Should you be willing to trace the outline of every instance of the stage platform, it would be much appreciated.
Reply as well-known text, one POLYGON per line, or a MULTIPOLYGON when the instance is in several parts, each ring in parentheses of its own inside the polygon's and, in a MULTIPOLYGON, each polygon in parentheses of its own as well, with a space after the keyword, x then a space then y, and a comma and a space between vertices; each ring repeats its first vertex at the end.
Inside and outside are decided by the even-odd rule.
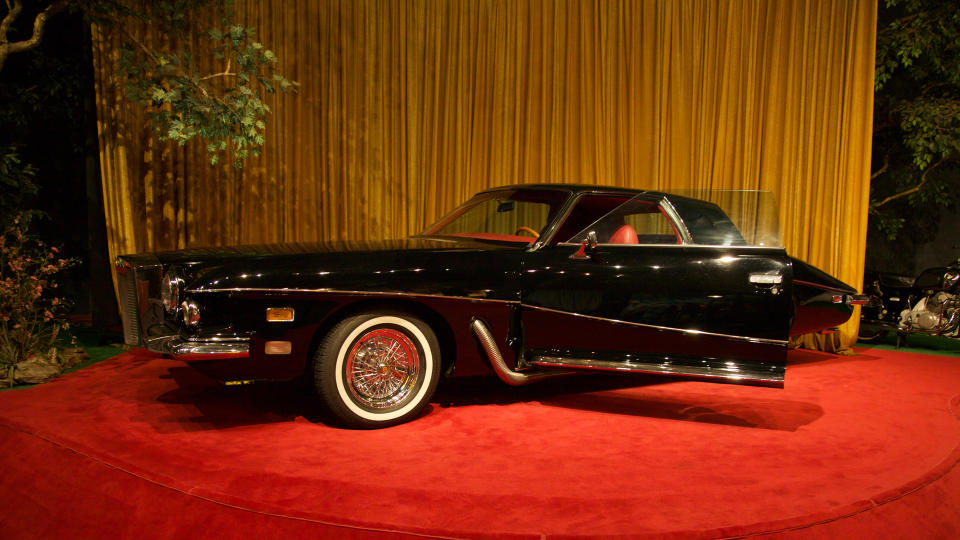
POLYGON ((5 538, 269 538, 294 537, 377 538, 437 537, 450 538, 728 538, 735 537, 816 538, 958 538, 960 527, 960 358, 860 349, 858 356, 844 357, 806 351, 791 351, 784 390, 645 377, 590 376, 510 389, 494 378, 443 385, 427 412, 414 422, 376 432, 339 429, 323 423, 307 393, 292 383, 225 388, 183 364, 136 349, 38 387, 0 393, 0 534, 5 538))

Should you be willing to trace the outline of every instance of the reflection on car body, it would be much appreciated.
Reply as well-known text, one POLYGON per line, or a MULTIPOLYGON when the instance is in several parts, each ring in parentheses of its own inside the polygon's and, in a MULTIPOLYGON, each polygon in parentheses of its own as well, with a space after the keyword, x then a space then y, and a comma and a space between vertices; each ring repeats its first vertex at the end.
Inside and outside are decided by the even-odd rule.
POLYGON ((374 428, 406 421, 422 411, 441 377, 493 373, 509 384, 522 384, 555 374, 598 370, 683 375, 709 380, 782 386, 788 337, 832 327, 846 321, 859 299, 853 288, 788 255, 780 244, 777 221, 770 196, 753 192, 717 192, 706 194, 724 205, 678 194, 593 186, 547 184, 502 187, 480 193, 418 235, 404 240, 256 246, 121 256, 117 260, 126 341, 191 362, 230 381, 291 378, 309 372, 322 402, 345 425, 374 428))

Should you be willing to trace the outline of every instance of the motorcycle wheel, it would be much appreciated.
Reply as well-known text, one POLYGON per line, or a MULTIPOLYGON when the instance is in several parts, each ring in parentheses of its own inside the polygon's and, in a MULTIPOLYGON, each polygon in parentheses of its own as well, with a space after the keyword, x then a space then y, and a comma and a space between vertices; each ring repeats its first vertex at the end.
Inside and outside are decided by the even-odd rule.
POLYGON ((881 340, 886 337, 887 331, 883 329, 874 327, 866 327, 861 324, 858 334, 858 342, 873 343, 881 340))

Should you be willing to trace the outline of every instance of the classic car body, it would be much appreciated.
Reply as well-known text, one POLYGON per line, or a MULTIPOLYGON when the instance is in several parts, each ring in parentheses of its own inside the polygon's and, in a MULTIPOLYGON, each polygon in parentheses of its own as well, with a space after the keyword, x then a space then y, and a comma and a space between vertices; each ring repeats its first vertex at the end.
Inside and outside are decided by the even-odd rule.
POLYGON ((411 419, 426 404, 440 376, 495 374, 508 384, 521 384, 555 374, 597 370, 682 375, 712 380, 782 387, 789 336, 831 328, 849 319, 856 290, 786 253, 777 238, 754 234, 750 242, 717 204, 673 194, 596 186, 550 184, 511 186, 482 192, 421 234, 404 240, 208 249, 117 257, 117 266, 126 343, 202 364, 233 382, 289 378, 311 373, 322 401, 346 424, 364 427, 387 425, 411 419))

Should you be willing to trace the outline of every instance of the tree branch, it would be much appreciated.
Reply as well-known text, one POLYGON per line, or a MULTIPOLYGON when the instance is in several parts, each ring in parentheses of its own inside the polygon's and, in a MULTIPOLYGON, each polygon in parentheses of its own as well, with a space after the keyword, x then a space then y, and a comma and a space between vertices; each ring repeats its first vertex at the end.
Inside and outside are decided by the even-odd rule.
POLYGON ((22 9, 22 0, 13 0, 13 4, 10 0, 5 0, 7 5, 8 12, 0 24, 0 44, 4 44, 8 43, 8 35, 10 27, 19 16, 22 9))
POLYGON ((881 30, 878 33, 878 35, 885 35, 893 32, 893 25, 900 23, 905 23, 910 21, 918 17, 921 13, 913 13, 913 14, 905 16, 889 23, 881 30))
MULTIPOLYGON (((119 18, 106 15, 104 17, 120 30, 124 38, 135 45, 157 65, 161 64, 160 59, 156 53, 137 38, 119 18)), ((195 82, 191 78, 189 83, 206 97, 212 99, 224 106, 231 109, 230 105, 218 96, 209 94, 203 86, 195 82)), ((200 79, 201 81, 212 77, 224 75, 229 75, 230 62, 228 58, 226 68, 223 73, 206 76, 200 79)))
POLYGON ((136 37, 128 28, 128 25, 123 21, 117 17, 106 13, 102 13, 98 15, 112 24, 114 28, 119 29, 126 39, 138 47, 142 52, 150 57, 155 63, 159 63, 159 59, 153 50, 152 50, 139 40, 136 37))
POLYGON ((893 200, 912 194, 920 190, 927 181, 927 174, 947 160, 947 157, 941 157, 938 161, 926 169, 923 174, 920 181, 916 186, 896 194, 887 197, 881 201, 875 204, 871 204, 871 208, 878 208, 893 200))
MULTIPOLYGON (((67 7, 71 0, 58 0, 51 4, 38 14, 34 20, 32 36, 25 40, 13 43, 5 42, 0 45, 0 71, 2 69, 8 54, 24 52, 33 49, 41 42, 47 21, 52 16, 67 7)), ((6 38, 6 32, 13 20, 8 23, 7 20, 14 10, 11 10, 5 18, 3 22, 4 38, 6 38)), ((21 0, 13 0, 13 5, 16 11, 15 19, 19 12, 21 0)))
POLYGON ((899 126, 899 122, 893 120, 889 120, 881 123, 875 123, 873 127, 873 133, 875 134, 885 129, 899 126))
POLYGON ((231 63, 230 58, 227 58, 226 66, 223 72, 208 75, 200 78, 201 82, 202 81, 218 77, 236 76, 236 73, 230 73, 230 65, 231 63))
POLYGON ((921 96, 927 96, 931 90, 941 87, 951 85, 951 82, 938 82, 926 86, 921 92, 921 96))
POLYGON ((890 159, 889 152, 884 157, 884 163, 882 167, 877 171, 872 173, 870 179, 872 181, 884 173, 889 169, 889 165, 890 159))

